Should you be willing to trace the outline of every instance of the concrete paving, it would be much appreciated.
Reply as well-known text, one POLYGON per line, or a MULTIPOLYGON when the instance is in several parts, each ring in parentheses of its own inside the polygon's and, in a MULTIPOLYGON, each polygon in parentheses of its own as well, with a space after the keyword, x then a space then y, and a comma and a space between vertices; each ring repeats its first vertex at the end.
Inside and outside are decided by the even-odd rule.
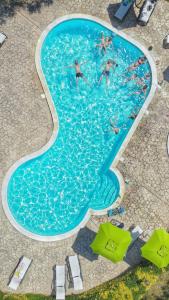
MULTIPOLYGON (((169 65, 169 50, 162 49, 162 40, 168 32, 169 24, 169 2, 160 0, 148 26, 142 27, 136 25, 137 10, 132 10, 121 25, 113 18, 113 14, 117 7, 115 1, 101 0, 76 0, 72 1, 58 0, 47 6, 42 6, 40 12, 30 14, 29 12, 23 9, 18 10, 15 15, 5 19, 0 30, 7 34, 8 39, 0 49, 1 66, 0 71, 0 122, 1 126, 0 135, 0 184, 8 169, 14 162, 23 156, 39 149, 49 140, 52 132, 52 120, 46 100, 41 98, 43 91, 36 70, 34 60, 36 43, 41 33, 47 25, 58 17, 71 13, 84 13, 94 15, 103 19, 132 36, 146 47, 153 46, 152 55, 155 60, 159 60, 157 67, 159 80, 163 79, 163 73, 169 65)), ((157 92, 149 108, 149 115, 145 115, 125 151, 124 156, 124 161, 119 163, 118 167, 127 182, 125 195, 122 202, 128 212, 121 219, 127 228, 133 224, 138 224, 145 230, 162 226, 169 229, 169 220, 168 216, 169 206, 169 160, 166 149, 166 141, 169 130, 169 103, 168 99, 169 89, 169 83, 165 80, 161 90, 157 92)), ((98 229, 99 223, 105 220, 92 217, 85 228, 76 235, 64 241, 48 243, 38 242, 25 237, 14 229, 9 222, 0 205, 0 289, 6 291, 9 277, 22 254, 32 258, 33 263, 17 292, 30 292, 52 294, 53 265, 65 263, 65 257, 75 252, 79 254, 84 281, 84 288, 88 289, 97 285, 118 275, 139 260, 137 245, 132 250, 132 255, 125 261, 116 265, 101 257, 93 256, 88 246, 98 229)), ((68 293, 73 292, 69 288, 68 293)))

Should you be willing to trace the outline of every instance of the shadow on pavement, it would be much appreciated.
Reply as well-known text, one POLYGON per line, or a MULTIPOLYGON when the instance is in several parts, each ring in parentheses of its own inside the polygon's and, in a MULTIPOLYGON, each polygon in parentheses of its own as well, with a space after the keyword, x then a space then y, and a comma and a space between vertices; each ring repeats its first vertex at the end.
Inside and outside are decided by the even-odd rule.
POLYGON ((107 9, 108 14, 112 25, 113 26, 118 29, 120 28, 121 29, 127 28, 136 27, 137 23, 137 18, 133 7, 130 9, 128 13, 123 20, 124 21, 120 21, 115 18, 114 15, 118 8, 120 4, 121 3, 118 3, 114 4, 110 4, 107 9))
POLYGON ((6 22, 7 19, 14 16, 18 9, 21 8, 25 9, 26 10, 30 13, 39 13, 44 6, 48 6, 52 4, 53 4, 53 0, 12 0, 3 0, 1 1, 0 2, 0 25, 1 25, 6 22))
POLYGON ((90 228, 85 227, 81 229, 80 230, 74 243, 72 246, 72 248, 74 251, 76 253, 84 257, 90 261, 93 261, 98 259, 98 255, 94 253, 90 247, 90 245, 93 241, 96 235, 96 233, 89 229, 90 228))
POLYGON ((133 267, 139 264, 140 264, 140 262, 144 259, 141 256, 141 248, 145 243, 146 242, 139 238, 130 246, 129 247, 129 248, 127 252, 126 257, 125 256, 124 261, 131 267, 133 267))
POLYGON ((163 72, 163 79, 169 83, 169 65, 163 72))

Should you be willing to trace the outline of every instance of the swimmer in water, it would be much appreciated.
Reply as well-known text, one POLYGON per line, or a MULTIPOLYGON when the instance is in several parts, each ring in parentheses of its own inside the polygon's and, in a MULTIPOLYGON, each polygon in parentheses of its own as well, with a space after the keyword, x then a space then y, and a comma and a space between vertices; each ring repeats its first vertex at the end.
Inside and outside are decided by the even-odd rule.
POLYGON ((99 82, 100 84, 104 76, 106 79, 106 81, 107 87, 110 83, 109 79, 110 71, 113 67, 117 67, 118 65, 117 63, 112 60, 109 59, 106 63, 106 64, 103 71, 102 72, 101 76, 100 77, 99 82))
POLYGON ((87 79, 81 71, 80 66, 87 63, 87 61, 83 62, 84 63, 79 63, 78 60, 75 60, 73 65, 65 67, 66 68, 74 68, 75 70, 76 81, 76 85, 78 86, 78 82, 81 77, 87 84, 89 84, 87 79))
POLYGON ((110 121, 111 131, 113 131, 116 135, 121 131, 119 130, 123 128, 126 129, 125 125, 121 127, 118 127, 117 124, 117 118, 113 120, 110 118, 110 121))
POLYGON ((133 93, 134 94, 139 94, 144 93, 144 96, 146 94, 148 86, 145 84, 144 84, 140 90, 133 93))
POLYGON ((103 55, 104 53, 105 55, 106 49, 106 43, 105 38, 103 33, 102 32, 101 39, 101 43, 95 45, 97 46, 95 47, 99 47, 103 55))
POLYGON ((138 79, 138 75, 137 74, 133 74, 133 75, 125 80, 124 83, 126 83, 133 80, 137 80, 138 79))
POLYGON ((134 120, 135 120, 138 114, 133 112, 128 118, 134 120))
POLYGON ((131 71, 136 69, 137 68, 141 65, 145 63, 146 62, 146 58, 144 55, 143 57, 139 57, 139 58, 135 63, 128 67, 127 71, 131 71))
POLYGON ((140 81, 142 84, 143 86, 145 83, 145 81, 150 79, 151 77, 151 73, 149 72, 147 73, 143 76, 140 78, 138 77, 140 81))
POLYGON ((115 127, 111 124, 112 129, 116 135, 120 132, 120 128, 116 127, 115 127))
POLYGON ((96 47, 100 47, 100 49, 103 55, 106 53, 106 49, 111 45, 112 41, 112 37, 106 37, 106 39, 103 33, 102 34, 101 39, 101 43, 96 45, 96 47))
POLYGON ((106 47, 109 47, 112 43, 112 37, 110 36, 111 37, 106 37, 106 42, 105 40, 106 47))
POLYGON ((144 81, 144 79, 147 80, 151 78, 151 73, 149 72, 145 74, 142 78, 144 81))
POLYGON ((137 74, 133 74, 133 75, 125 80, 124 79, 124 83, 126 83, 130 81, 135 81, 137 85, 141 86, 145 85, 144 81, 144 77, 142 78, 140 78, 137 74))

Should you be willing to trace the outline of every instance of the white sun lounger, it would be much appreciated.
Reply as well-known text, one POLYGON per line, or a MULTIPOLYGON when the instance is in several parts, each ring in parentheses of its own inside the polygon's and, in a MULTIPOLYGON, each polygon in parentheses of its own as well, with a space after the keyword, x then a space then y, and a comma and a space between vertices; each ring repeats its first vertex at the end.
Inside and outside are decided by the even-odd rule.
POLYGON ((64 300, 65 298, 65 265, 61 265, 57 266, 56 264, 56 299, 59 300, 64 300))
POLYGON ((20 261, 14 272, 14 273, 8 285, 8 287, 14 290, 18 290, 17 289, 24 277, 32 261, 31 259, 24 257, 20 260, 20 261))
POLYGON ((132 243, 139 238, 139 237, 143 232, 144 231, 140 228, 141 227, 137 225, 137 226, 132 229, 130 233, 131 233, 132 239, 132 243))
POLYGON ((155 6, 156 6, 157 0, 146 0, 145 3, 144 3, 139 15, 138 20, 139 24, 143 26, 145 26, 148 22, 152 13, 153 13, 155 6))
POLYGON ((123 19, 126 15, 131 7, 134 3, 134 0, 123 0, 120 5, 120 6, 116 12, 114 16, 119 20, 122 21, 123 19))
POLYGON ((71 277, 73 281, 74 289, 74 290, 79 291, 77 290, 82 290, 83 288, 83 284, 81 276, 80 266, 78 256, 76 255, 72 256, 69 256, 68 258, 68 262, 70 267, 71 273, 71 277))
POLYGON ((2 46, 2 45, 6 39, 7 37, 4 33, 0 32, 0 46, 2 46))

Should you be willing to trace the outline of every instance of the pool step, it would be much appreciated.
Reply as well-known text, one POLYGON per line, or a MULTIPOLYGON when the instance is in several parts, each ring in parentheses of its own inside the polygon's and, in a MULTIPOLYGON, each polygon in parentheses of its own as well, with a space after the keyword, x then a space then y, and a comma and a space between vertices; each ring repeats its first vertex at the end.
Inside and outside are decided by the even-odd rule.
POLYGON ((115 181, 117 179, 113 173, 111 172, 113 174, 107 173, 108 174, 103 174, 100 178, 100 180, 97 184, 95 188, 95 190, 92 196, 92 208, 97 209, 103 209, 110 206, 116 199, 119 193, 119 190, 117 185, 115 181))

